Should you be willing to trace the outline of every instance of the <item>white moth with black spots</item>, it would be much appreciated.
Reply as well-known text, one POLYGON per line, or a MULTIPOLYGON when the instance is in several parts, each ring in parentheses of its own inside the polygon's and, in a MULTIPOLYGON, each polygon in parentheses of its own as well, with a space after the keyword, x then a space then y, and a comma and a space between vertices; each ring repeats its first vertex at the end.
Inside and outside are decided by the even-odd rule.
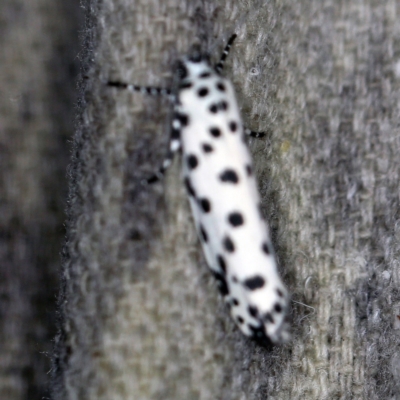
POLYGON ((236 34, 228 42, 220 60, 214 68, 210 63, 208 56, 196 50, 191 56, 183 58, 178 64, 178 89, 174 92, 168 89, 145 87, 116 82, 108 82, 109 86, 156 95, 165 96, 173 102, 174 110, 169 151, 161 167, 155 175, 144 182, 152 183, 160 179, 170 165, 174 154, 180 150, 183 158, 183 176, 195 222, 207 263, 217 280, 219 288, 237 325, 244 334, 263 343, 280 343, 289 340, 287 316, 288 294, 278 273, 267 225, 262 215, 260 200, 255 179, 253 175, 251 158, 246 142, 246 135, 262 138, 263 134, 244 129, 232 84, 220 74, 236 34))

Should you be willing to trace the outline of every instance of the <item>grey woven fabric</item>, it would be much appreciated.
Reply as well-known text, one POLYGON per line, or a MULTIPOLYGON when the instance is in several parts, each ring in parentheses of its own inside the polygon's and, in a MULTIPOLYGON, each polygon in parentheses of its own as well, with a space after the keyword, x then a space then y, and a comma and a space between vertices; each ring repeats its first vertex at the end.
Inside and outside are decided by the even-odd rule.
POLYGON ((59 344, 58 398, 212 399, 303 398, 397 398, 399 365, 397 325, 398 303, 397 221, 398 197, 397 131, 399 70, 397 58, 396 2, 340 4, 333 2, 204 3, 148 2, 139 3, 103 1, 101 10, 93 3, 87 35, 91 50, 90 80, 75 145, 69 215, 69 235, 64 262, 65 280, 64 326, 59 344), (253 129, 266 129, 271 133, 267 141, 252 144, 260 185, 281 268, 293 294, 293 340, 289 345, 267 352, 243 338, 230 321, 206 269, 200 254, 175 164, 163 187, 143 189, 137 183, 161 160, 169 106, 163 102, 109 90, 101 83, 110 77, 138 83, 163 85, 171 82, 171 62, 197 41, 214 53, 233 30, 239 35, 227 70, 236 85, 244 117, 253 129))
POLYGON ((59 289, 60 251, 65 235, 63 228, 65 201, 67 191, 66 170, 69 160, 69 151, 67 141, 72 136, 74 115, 74 78, 77 74, 78 32, 79 13, 78 2, 74 0, 1 0, 0 5, 0 400, 48 399, 48 373, 51 367, 50 357, 56 332, 55 319, 55 301, 59 289))
POLYGON ((64 284, 59 308, 64 317, 57 343, 53 372, 55 399, 399 399, 400 352, 399 345, 398 181, 400 47, 397 2, 274 1, 262 2, 104 1, 87 4, 86 55, 84 66, 89 76, 80 110, 80 124, 74 142, 74 156, 71 169, 67 243, 64 254, 64 284), (176 163, 163 184, 144 190, 138 183, 161 161, 168 128, 168 104, 162 101, 112 90, 102 83, 110 78, 145 84, 166 85, 171 82, 173 61, 196 41, 216 55, 232 31, 239 35, 225 71, 235 84, 245 120, 251 128, 269 131, 268 140, 251 143, 257 174, 282 273, 292 293, 293 341, 268 352, 243 337, 231 322, 199 251, 176 163))

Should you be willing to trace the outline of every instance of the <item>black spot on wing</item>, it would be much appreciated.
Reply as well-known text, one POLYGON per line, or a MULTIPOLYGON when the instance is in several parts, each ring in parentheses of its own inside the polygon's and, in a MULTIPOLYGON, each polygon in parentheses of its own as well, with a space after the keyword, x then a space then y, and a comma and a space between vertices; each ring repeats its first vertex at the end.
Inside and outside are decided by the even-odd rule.
POLYGON ((278 288, 277 290, 276 288, 276 291, 279 297, 283 298, 284 296, 283 292, 278 288))
POLYGON ((277 313, 281 313, 282 311, 282 307, 279 303, 275 303, 274 308, 275 312, 277 313))
POLYGON ((214 103, 209 106, 209 111, 213 114, 217 113, 218 111, 218 105, 214 103))
POLYGON ((205 87, 202 87, 198 89, 197 93, 199 97, 204 97, 208 95, 209 91, 209 89, 205 87))
POLYGON ((221 101, 218 105, 219 110, 224 111, 226 111, 228 108, 228 103, 225 101, 221 101))
POLYGON ((203 143, 202 146, 202 148, 205 153, 209 153, 213 152, 214 149, 213 148, 210 144, 206 143, 203 143))
POLYGON ((196 197, 196 194, 191 183, 191 180, 187 177, 185 177, 184 180, 184 184, 186 188, 188 194, 193 197, 196 197))
POLYGON ((179 85, 179 89, 183 90, 191 88, 193 86, 192 82, 188 81, 186 82, 184 82, 179 85))
POLYGON ((203 78, 201 79, 207 78, 211 76, 211 73, 209 72, 202 72, 199 76, 199 78, 203 78))
POLYGON ((209 107, 209 111, 214 114, 215 114, 219 111, 224 111, 228 110, 229 106, 227 102, 224 100, 223 100, 218 103, 212 103, 209 107))
POLYGON ((199 198, 199 203, 203 211, 203 212, 208 213, 211 211, 211 205, 210 201, 206 198, 201 198, 200 200, 199 198))
POLYGON ((236 319, 239 324, 243 324, 244 322, 244 321, 243 317, 239 316, 238 315, 236 319))
POLYGON ((231 121, 229 124, 229 128, 231 131, 233 133, 237 131, 238 125, 235 121, 231 121))
POLYGON ((233 212, 228 215, 228 220, 231 226, 234 227, 238 227, 244 224, 244 220, 243 215, 239 212, 233 212))
POLYGON ((243 283, 246 288, 252 291, 257 290, 263 288, 266 283, 265 279, 261 276, 260 275, 256 275, 252 277, 245 280, 243 283))
POLYGON ((247 164, 245 167, 247 175, 249 176, 253 176, 251 175, 253 174, 251 165, 247 164))
POLYGON ((198 165, 198 159, 195 155, 191 154, 187 156, 187 164, 189 169, 191 170, 195 169, 198 165))
POLYGON ((229 294, 229 288, 228 286, 225 278, 224 275, 217 272, 213 271, 213 274, 215 278, 217 281, 218 288, 220 292, 223 296, 225 296, 229 294))
POLYGON ((201 238, 202 238, 204 242, 208 242, 208 235, 204 227, 200 224, 199 230, 200 229, 201 238))
POLYGON ((225 92, 226 88, 223 82, 217 82, 216 86, 219 91, 224 92, 225 92))
POLYGON ((223 272, 225 275, 226 273, 226 262, 223 256, 221 255, 217 255, 217 260, 218 264, 223 272))
POLYGON ((229 236, 225 236, 223 240, 223 246, 226 251, 230 253, 233 253, 235 250, 235 246, 232 240, 229 236))
POLYGON ((273 324, 275 323, 275 321, 272 315, 270 314, 272 313, 266 312, 268 313, 264 314, 263 319, 265 322, 273 324))
POLYGON ((238 306, 240 304, 238 300, 239 299, 233 298, 232 301, 232 305, 234 306, 238 306))
POLYGON ((239 177, 237 173, 232 169, 226 169, 221 173, 219 177, 222 182, 228 183, 232 183, 237 184, 239 181, 239 177))
POLYGON ((216 138, 220 137, 221 135, 221 130, 217 127, 211 127, 209 130, 211 135, 216 138))
POLYGON ((270 249, 269 246, 267 242, 264 242, 262 245, 262 250, 265 254, 270 255, 271 251, 270 253, 270 249))
POLYGON ((258 316, 258 309, 254 306, 250 306, 252 305, 248 306, 248 311, 251 316, 255 318, 258 316))

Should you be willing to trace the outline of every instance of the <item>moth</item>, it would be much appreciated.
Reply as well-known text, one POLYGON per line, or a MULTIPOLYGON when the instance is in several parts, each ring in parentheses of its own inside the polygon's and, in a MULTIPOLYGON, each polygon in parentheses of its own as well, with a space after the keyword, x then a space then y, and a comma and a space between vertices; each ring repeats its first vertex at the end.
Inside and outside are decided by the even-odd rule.
POLYGON ((172 162, 173 156, 178 152, 182 154, 183 168, 183 177, 195 223, 207 263, 217 282, 220 291, 236 324, 244 334, 265 344, 286 342, 289 338, 287 314, 289 298, 287 291, 278 273, 267 224, 263 216, 260 199, 253 171, 251 156, 247 146, 247 136, 261 137, 265 134, 244 128, 232 83, 221 75, 227 55, 236 37, 235 33, 229 40, 218 63, 213 67, 207 54, 197 50, 179 61, 176 68, 177 84, 175 90, 134 85, 115 81, 108 82, 109 86, 154 95, 167 97, 173 104, 173 115, 168 154, 158 171, 143 183, 153 183, 161 179, 172 162))

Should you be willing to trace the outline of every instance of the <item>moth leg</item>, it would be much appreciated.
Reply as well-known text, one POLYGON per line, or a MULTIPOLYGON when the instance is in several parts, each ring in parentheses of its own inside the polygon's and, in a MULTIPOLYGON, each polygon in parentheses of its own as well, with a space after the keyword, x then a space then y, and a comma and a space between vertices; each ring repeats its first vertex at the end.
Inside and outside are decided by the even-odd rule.
MULTIPOLYGON (((163 162, 155 174, 146 179, 142 180, 142 185, 151 184, 162 179, 166 171, 172 163, 173 158, 176 152, 181 149, 180 134, 180 121, 174 120, 170 140, 169 149, 163 162)), ((147 94, 153 96, 160 96, 166 98, 172 102, 176 102, 176 96, 172 93, 170 89, 156 87, 142 86, 116 81, 108 81, 106 86, 114 87, 118 89, 126 89, 132 92, 139 92, 143 94, 147 94)))
POLYGON ((176 97, 177 96, 173 95, 170 89, 164 88, 144 86, 140 86, 117 81, 108 81, 106 86, 114 87, 120 89, 126 89, 132 92, 138 92, 149 95, 154 96, 160 96, 166 98, 171 101, 175 101, 176 97))
POLYGON ((157 171, 153 175, 146 179, 142 180, 142 184, 146 185, 154 183, 159 181, 163 178, 165 173, 172 163, 174 156, 181 148, 180 129, 180 125, 178 126, 177 120, 174 119, 169 144, 169 148, 167 153, 162 164, 157 171))
POLYGON ((224 64, 227 57, 229 53, 231 47, 233 43, 237 36, 236 34, 233 34, 229 39, 226 46, 225 47, 220 59, 218 63, 216 64, 215 69, 216 72, 219 73, 223 70, 224 64))
POLYGON ((259 132, 253 131, 247 128, 244 128, 244 131, 245 135, 255 138, 260 138, 265 137, 266 133, 264 132, 259 132))

